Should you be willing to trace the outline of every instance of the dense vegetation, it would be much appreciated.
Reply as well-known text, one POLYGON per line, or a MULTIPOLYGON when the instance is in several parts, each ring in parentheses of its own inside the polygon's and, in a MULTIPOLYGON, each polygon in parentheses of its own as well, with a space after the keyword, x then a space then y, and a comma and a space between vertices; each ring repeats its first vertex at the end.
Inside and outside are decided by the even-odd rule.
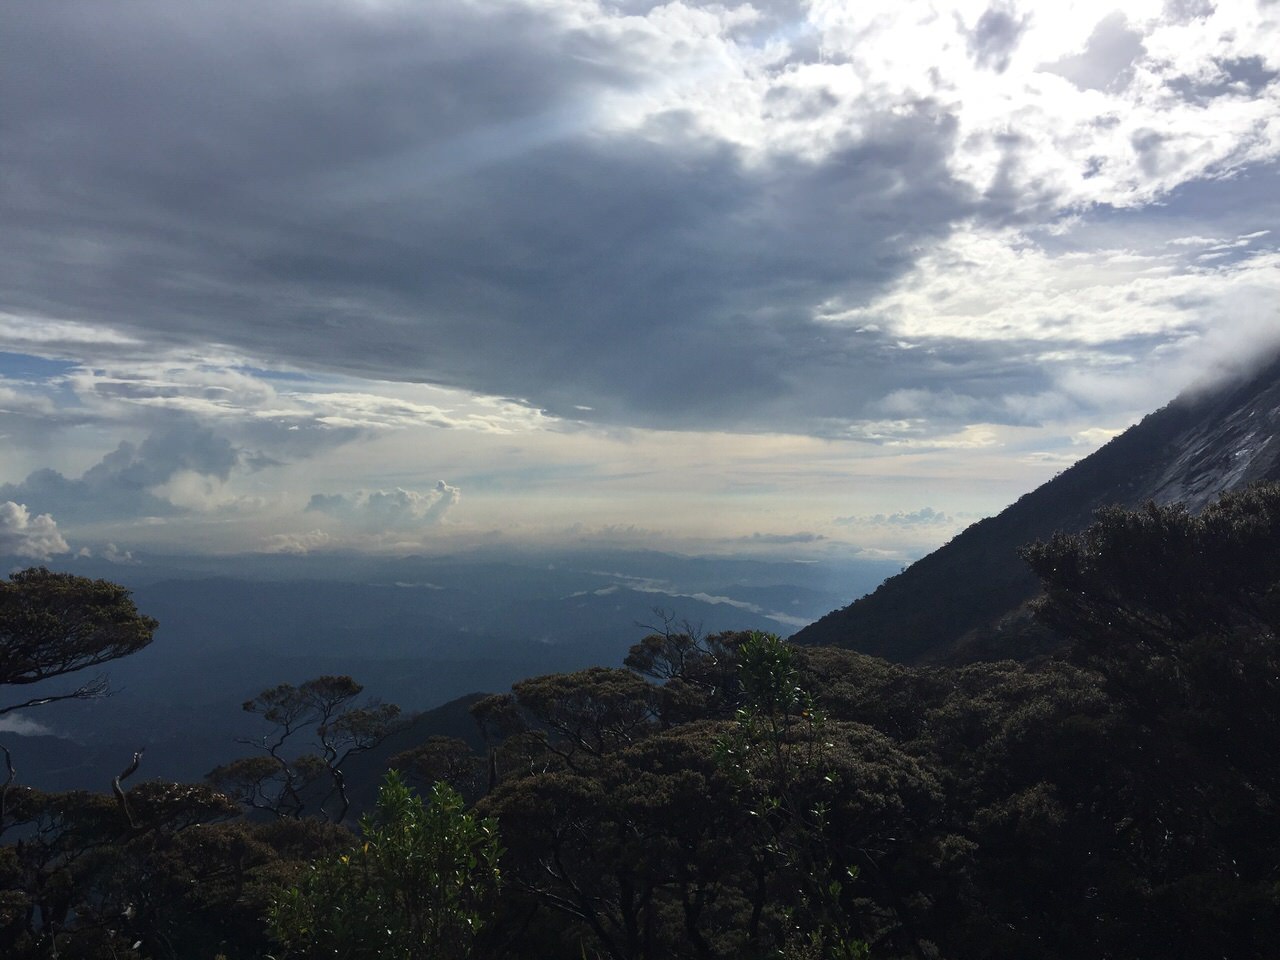
MULTIPOLYGON (((633 647, 624 667, 531 678, 473 708, 487 747, 478 755, 462 742, 438 737, 398 756, 379 803, 356 831, 344 826, 339 736, 366 736, 394 712, 353 702, 359 687, 325 677, 312 687, 276 689, 247 704, 273 723, 313 728, 321 744, 314 760, 267 749, 217 780, 242 803, 209 786, 145 783, 113 795, 46 794, 8 782, 0 793, 0 954, 6 957, 299 958, 338 957, 681 958, 1271 957, 1280 918, 1280 641, 1280 485, 1229 495, 1197 517, 1176 506, 1104 510, 1083 535, 1057 535, 1022 552, 1044 590, 1035 615, 1068 644, 1059 656, 948 667, 907 667, 846 650, 793 646, 763 635, 702 635, 670 625, 633 647)), ((21 647, 21 630, 4 625, 0 647, 21 647)))

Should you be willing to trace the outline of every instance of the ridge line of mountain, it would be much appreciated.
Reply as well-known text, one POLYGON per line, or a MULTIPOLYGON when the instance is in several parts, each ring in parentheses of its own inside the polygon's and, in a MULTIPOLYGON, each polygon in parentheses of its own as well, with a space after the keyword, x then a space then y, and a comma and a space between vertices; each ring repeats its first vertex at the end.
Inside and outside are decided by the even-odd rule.
POLYGON ((1280 357, 1273 357, 1246 373, 1212 387, 1190 389, 998 514, 973 524, 944 545, 883 583, 874 591, 793 634, 792 642, 849 648, 904 663, 951 658, 968 641, 980 658, 1034 653, 1011 642, 971 644, 976 636, 1000 633, 999 623, 1036 595, 1039 583, 1017 556, 1018 547, 1061 531, 1074 532, 1086 527, 1098 508, 1112 504, 1133 507, 1149 500, 1186 503, 1195 513, 1225 492, 1259 480, 1280 479, 1280 357))

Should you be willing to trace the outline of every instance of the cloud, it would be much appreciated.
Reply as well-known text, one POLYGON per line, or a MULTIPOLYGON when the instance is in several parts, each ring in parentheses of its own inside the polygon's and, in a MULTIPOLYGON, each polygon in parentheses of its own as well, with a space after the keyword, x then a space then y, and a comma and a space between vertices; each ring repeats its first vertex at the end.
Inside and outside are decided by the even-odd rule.
POLYGON ((409 392, 438 394, 436 403, 426 403, 411 397, 381 395, 370 392, 319 390, 306 393, 296 392, 288 395, 287 399, 302 409, 320 425, 329 428, 377 431, 420 426, 469 430, 498 434, 520 432, 544 426, 548 420, 540 411, 518 402, 501 398, 484 398, 449 396, 449 392, 420 387, 409 392))
POLYGON ((1064 77, 1082 90, 1111 91, 1124 87, 1131 79, 1135 62, 1146 52, 1142 39, 1142 33, 1130 26, 1124 13, 1116 11, 1099 21, 1091 34, 1083 51, 1063 58, 1042 68, 1047 71, 1064 77))
POLYGON ((239 454, 227 440, 214 434, 212 430, 193 427, 172 429, 149 435, 138 445, 125 441, 84 474, 83 482, 92 487, 119 486, 129 488, 150 488, 166 482, 176 473, 184 470, 225 480, 239 461, 239 454))
POLYGON ((515 401, 484 397, 417 384, 374 383, 364 380, 253 368, 246 357, 223 351, 221 356, 199 358, 179 351, 159 359, 119 357, 108 363, 75 366, 56 379, 56 384, 70 390, 81 404, 101 420, 133 421, 142 416, 161 423, 201 421, 254 437, 287 455, 305 455, 322 446, 334 446, 369 433, 415 426, 467 429, 498 433, 538 426, 541 412, 515 401))
POLYGON ((57 736, 56 731, 47 725, 17 713, 11 713, 0 716, 0 732, 14 734, 20 736, 57 736))
POLYGON ((137 565, 141 562, 134 558, 131 552, 127 550, 121 550, 113 543, 107 543, 103 549, 101 555, 103 559, 110 563, 122 565, 137 565))
POLYGON ((1097 447, 1101 446, 1120 434, 1122 430, 1093 427, 1076 432, 1071 439, 1071 443, 1076 446, 1097 447))
POLYGON ((1006 70, 1019 38, 1027 25, 1028 17, 1018 17, 1011 4, 994 4, 982 13, 968 39, 968 48, 976 63, 1002 74, 1006 70))
POLYGON ((225 481, 240 461, 240 454, 227 440, 208 429, 188 424, 149 434, 140 444, 125 440, 76 480, 48 467, 31 473, 22 482, 0 485, 0 498, 32 504, 34 509, 59 515, 65 522, 179 515, 183 509, 154 491, 184 472, 225 481))
POLYGON ((911 512, 898 512, 891 514, 878 514, 866 516, 845 516, 835 518, 834 523, 845 526, 862 525, 894 526, 901 527, 946 526, 955 525, 956 519, 946 513, 927 506, 911 512))
POLYGON ((312 551, 330 546, 334 541, 331 535, 318 529, 303 533, 287 533, 270 535, 262 541, 260 547, 262 552, 297 555, 304 555, 312 551))
MULTIPOLYGON (((956 430, 955 424, 918 417, 906 419, 855 422, 844 428, 844 438, 879 447, 890 448, 928 450, 968 450, 995 446, 999 444, 997 433, 985 425, 968 425, 956 430)), ((994 415, 1001 404, 997 402, 988 406, 994 415)))
POLYGON ((769 545, 809 544, 823 541, 827 539, 824 535, 811 532, 801 532, 785 534, 779 533, 772 533, 754 532, 748 536, 740 539, 744 542, 752 544, 769 545))
POLYGON ((547 1, 499 4, 321 4, 282 0, 266 12, 215 0, 191 0, 174 19, 160 1, 39 3, 11 27, 6 72, 28 95, 5 104, 7 139, 0 174, 0 347, 82 360, 83 370, 66 378, 91 415, 198 417, 245 449, 285 459, 407 423, 516 431, 555 420, 664 428, 795 431, 850 436, 849 425, 877 421, 882 398, 921 386, 997 422, 1015 415, 1008 398, 1054 396, 1058 367, 1095 354, 1141 361, 1196 327, 1190 312, 1169 301, 1172 287, 1220 290, 1235 282, 1231 256, 1198 264, 1137 258, 1087 265, 1132 279, 1133 313, 1093 321, 1069 289, 1083 273, 1047 235, 1071 242, 1070 218, 1096 222, 1120 210, 1196 220, 1176 192, 1191 183, 1235 184, 1280 154, 1275 9, 1182 1, 1154 9, 1084 16, 1071 6, 547 1), (293 386, 245 369, 167 364, 174 354, 233 356, 275 371, 304 371, 345 390, 293 386), (487 412, 421 396, 392 395, 399 385, 430 383, 505 401, 487 412), (1041 262, 1046 286, 1007 291, 1019 258, 1041 262), (1050 289, 1024 322, 1015 317, 1025 290, 1050 289), (928 273, 932 299, 898 300, 928 273), (1077 352, 1046 370, 1040 353, 1077 352))
POLYGON ((47 561, 55 555, 70 552, 70 548, 58 530, 55 520, 47 513, 32 517, 25 505, 8 500, 0 504, 0 555, 38 561, 47 561))
POLYGON ((1168 87, 1189 101, 1203 106, 1220 97, 1255 97, 1260 95, 1280 77, 1280 71, 1268 67, 1264 58, 1258 55, 1230 58, 1215 58, 1202 66, 1195 75, 1184 75, 1172 77, 1167 81, 1168 87))
POLYGON ((415 530, 439 524, 460 499, 462 492, 456 487, 439 480, 434 489, 425 493, 398 488, 388 491, 359 491, 353 494, 313 494, 305 511, 319 513, 335 518, 359 531, 373 533, 415 530))

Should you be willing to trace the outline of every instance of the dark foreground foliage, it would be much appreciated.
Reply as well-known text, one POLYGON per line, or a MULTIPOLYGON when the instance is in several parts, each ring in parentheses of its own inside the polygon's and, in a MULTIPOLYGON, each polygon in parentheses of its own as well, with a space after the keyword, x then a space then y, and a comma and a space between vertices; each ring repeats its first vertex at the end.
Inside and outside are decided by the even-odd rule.
MULTIPOLYGON (((143 784, 124 796, 46 795, 7 786, 1 812, 8 845, 0 849, 0 956, 259 958, 284 952, 263 921, 274 903, 278 934, 294 948, 341 915, 374 920, 383 932, 412 928, 413 891, 428 864, 461 863, 479 879, 457 891, 460 912, 444 916, 452 955, 536 960, 718 958, 1260 958, 1273 956, 1280 919, 1280 486, 1231 495, 1196 518, 1176 507, 1103 511, 1089 531, 1028 546, 1024 556, 1045 587, 1036 615, 1071 642, 1064 655, 1032 663, 994 662, 955 668, 910 668, 844 650, 794 647, 768 637, 666 629, 635 645, 626 667, 528 679, 474 707, 488 750, 476 757, 461 742, 435 738, 397 760, 428 791, 453 830, 391 836, 386 819, 366 821, 363 836, 304 817, 252 823, 232 818, 226 798, 203 788, 143 784)), ((425 809, 395 781, 399 806, 419 818, 425 809)))

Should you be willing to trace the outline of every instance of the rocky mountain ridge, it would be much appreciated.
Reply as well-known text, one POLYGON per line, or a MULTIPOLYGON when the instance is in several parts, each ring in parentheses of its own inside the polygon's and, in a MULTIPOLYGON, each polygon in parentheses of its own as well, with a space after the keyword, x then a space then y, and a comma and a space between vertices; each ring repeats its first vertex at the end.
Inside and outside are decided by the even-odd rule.
POLYGON ((794 642, 850 648, 905 663, 954 658, 963 649, 962 658, 1020 654, 1015 643, 989 642, 1001 623, 1037 594, 1038 583, 1016 554, 1019 547, 1057 532, 1083 530, 1099 507, 1115 504, 1131 507, 1153 500, 1159 503, 1183 502, 1196 513, 1223 493, 1258 481, 1280 479, 1280 357, 1274 357, 1258 369, 1210 387, 1189 390, 1044 485, 1027 494, 999 514, 976 523, 863 598, 816 621, 791 637, 794 642))

